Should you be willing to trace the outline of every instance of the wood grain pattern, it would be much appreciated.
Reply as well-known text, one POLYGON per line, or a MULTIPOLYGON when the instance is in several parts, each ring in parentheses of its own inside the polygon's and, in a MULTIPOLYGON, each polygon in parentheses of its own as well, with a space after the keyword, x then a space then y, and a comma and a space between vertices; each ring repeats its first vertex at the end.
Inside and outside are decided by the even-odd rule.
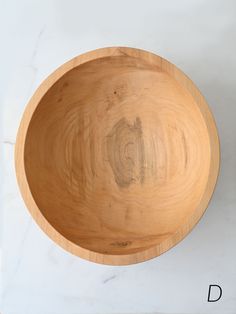
POLYGON ((219 169, 219 141, 213 117, 203 97, 191 81, 172 64, 157 55, 141 50, 130 48, 115 47, 96 50, 77 57, 63 65, 45 80, 35 93, 26 109, 18 132, 15 156, 17 177, 23 197, 33 217, 45 232, 57 243, 74 254, 95 262, 116 265, 122 265, 141 262, 159 255, 174 246, 190 231, 204 213, 213 192, 219 169))

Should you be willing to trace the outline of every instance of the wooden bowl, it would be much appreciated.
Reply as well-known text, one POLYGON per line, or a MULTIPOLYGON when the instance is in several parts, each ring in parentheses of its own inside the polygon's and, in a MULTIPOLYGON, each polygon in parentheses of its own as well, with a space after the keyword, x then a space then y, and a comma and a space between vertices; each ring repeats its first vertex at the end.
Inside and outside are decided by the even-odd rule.
POLYGON ((113 47, 92 51, 79 56, 64 64, 45 80, 35 93, 27 106, 19 129, 16 146, 16 172, 20 188, 26 204, 34 218, 44 231, 57 243, 74 254, 94 262, 115 265, 122 265, 140 262, 157 256, 171 248, 189 232, 201 217, 207 206, 216 183, 219 167, 219 144, 216 126, 212 115, 202 95, 186 75, 166 60, 149 52, 130 48, 113 47))

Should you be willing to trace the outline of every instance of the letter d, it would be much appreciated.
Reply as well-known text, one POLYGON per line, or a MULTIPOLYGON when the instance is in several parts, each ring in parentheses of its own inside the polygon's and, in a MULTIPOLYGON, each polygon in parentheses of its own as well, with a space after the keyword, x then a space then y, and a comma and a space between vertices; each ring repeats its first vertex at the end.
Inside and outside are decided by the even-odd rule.
POLYGON ((219 301, 222 296, 222 288, 218 285, 209 285, 208 296, 208 302, 215 302, 219 301), (211 298, 211 293, 213 286, 214 288, 219 290, 219 294, 218 298, 215 299, 211 298))

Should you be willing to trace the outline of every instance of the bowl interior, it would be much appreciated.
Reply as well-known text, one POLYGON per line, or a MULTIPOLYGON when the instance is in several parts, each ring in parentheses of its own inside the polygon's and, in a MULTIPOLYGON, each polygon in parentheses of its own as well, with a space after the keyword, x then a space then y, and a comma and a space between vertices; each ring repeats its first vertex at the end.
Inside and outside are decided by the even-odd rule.
POLYGON ((192 96, 171 76, 147 61, 123 55, 100 58, 83 64, 66 73, 51 87, 38 104, 29 125, 26 138, 24 152, 25 171, 31 192, 38 207, 50 224, 66 238, 78 245, 89 250, 106 254, 129 254, 142 251, 159 244, 171 237, 176 231, 194 212, 201 200, 209 177, 210 155, 209 137, 206 125, 198 106, 192 96))

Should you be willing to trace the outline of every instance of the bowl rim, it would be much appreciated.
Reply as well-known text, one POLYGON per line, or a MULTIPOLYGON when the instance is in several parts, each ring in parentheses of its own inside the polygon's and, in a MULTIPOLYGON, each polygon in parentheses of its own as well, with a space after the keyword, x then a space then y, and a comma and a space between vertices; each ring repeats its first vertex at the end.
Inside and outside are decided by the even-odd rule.
POLYGON ((214 191, 219 172, 220 164, 220 145, 219 138, 215 121, 207 102, 191 79, 173 64, 165 59, 151 52, 133 47, 113 47, 101 48, 87 52, 77 56, 63 64, 48 76, 40 85, 35 92, 26 106, 18 131, 15 148, 15 166, 17 181, 24 201, 29 211, 36 222, 41 228, 52 240, 63 248, 71 253, 87 260, 102 264, 115 265, 127 265, 142 262, 158 256, 170 249, 182 240, 193 228, 198 222, 206 210, 214 191), (140 252, 122 255, 115 255, 99 253, 83 248, 66 238, 53 227, 42 214, 33 197, 28 183, 25 169, 24 156, 25 141, 29 124, 33 114, 38 104, 47 91, 67 72, 80 65, 96 59, 113 56, 125 56, 143 59, 158 67, 163 71, 167 73, 186 89, 193 98, 200 110, 208 131, 210 147, 210 164, 208 178, 205 190, 193 215, 185 219, 185 223, 180 226, 172 236, 156 246, 146 249, 140 252))

